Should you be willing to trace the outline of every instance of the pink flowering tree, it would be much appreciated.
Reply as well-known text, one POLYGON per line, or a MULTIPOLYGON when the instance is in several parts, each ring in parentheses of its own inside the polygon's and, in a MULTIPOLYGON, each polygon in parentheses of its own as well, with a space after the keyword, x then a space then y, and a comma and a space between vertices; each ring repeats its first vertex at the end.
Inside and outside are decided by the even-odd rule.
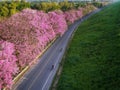
MULTIPOLYGON (((56 19, 51 19, 51 17, 46 13, 42 11, 33 10, 29 9, 26 9, 21 12, 14 15, 8 19, 4 21, 0 24, 0 36, 6 40, 15 44, 16 50, 16 52, 15 53, 18 59, 18 66, 23 68, 24 67, 30 63, 30 62, 34 60, 37 55, 46 47, 49 42, 55 38, 57 34, 63 34, 65 31, 67 27, 67 25, 63 17, 65 16, 59 16, 63 14, 59 14, 55 13, 56 16, 58 16, 58 20, 63 20, 61 21, 57 21, 56 25, 57 27, 58 28, 54 28, 54 24, 55 25, 52 20, 55 22, 56 19), (61 26, 64 24, 64 27, 61 26), (60 23, 61 22, 63 23, 60 23)), ((52 18, 54 18, 53 16, 52 18)))
POLYGON ((20 12, 1 22, 0 23, 0 38, 4 40, 0 40, 0 89, 4 87, 6 87, 10 88, 11 84, 12 86, 12 82, 13 76, 18 72, 18 68, 20 72, 25 66, 30 65, 33 60, 37 57, 37 55, 41 53, 44 49, 54 38, 58 36, 62 36, 65 32, 66 31, 68 26, 67 23, 72 23, 76 20, 77 20, 83 16, 83 9, 74 10, 70 10, 65 12, 58 10, 46 13, 42 11, 40 11, 29 9, 24 9, 24 10, 20 12))
POLYGON ((23 68, 24 67, 29 64, 32 60, 34 60, 37 55, 42 52, 42 51, 47 45, 47 44, 57 36, 60 35, 62 36, 67 29, 67 25, 66 21, 72 23, 76 20, 82 17, 82 9, 76 10, 72 10, 66 11, 64 14, 63 12, 59 10, 60 11, 53 11, 48 13, 42 12, 44 11, 40 11, 29 9, 24 9, 23 11, 12 16, 6 20, 0 23, 0 37, 1 37, 5 40, 6 40, 15 44, 16 50, 15 55, 17 56, 18 60, 18 66, 23 68))
POLYGON ((17 61, 17 59, 15 55, 14 56, 15 48, 13 43, 10 43, 6 41, 0 40, 0 89, 4 87, 10 88, 12 84, 12 80, 14 75, 18 72, 18 68, 16 63, 17 61))
POLYGON ((37 46, 34 44, 37 44, 38 40, 37 40, 35 35, 36 33, 33 29, 31 25, 28 23, 30 23, 29 21, 30 17, 32 20, 32 15, 30 15, 26 13, 20 12, 22 13, 18 13, 9 18, 3 22, 1 24, 0 32, 0 36, 6 40, 15 44, 16 50, 16 52, 15 53, 18 59, 18 63, 20 67, 24 67, 31 59, 35 59, 32 57, 36 57, 30 53, 34 50, 34 48, 37 46))
POLYGON ((70 24, 75 22, 73 21, 75 21, 82 17, 83 15, 82 9, 77 10, 73 9, 74 10, 71 10, 64 12, 64 15, 67 23, 70 24))
POLYGON ((50 22, 54 31, 56 35, 58 35, 62 36, 65 32, 67 29, 67 24, 65 18, 65 17, 62 11, 58 10, 60 11, 53 11, 48 13, 50 20, 50 22))

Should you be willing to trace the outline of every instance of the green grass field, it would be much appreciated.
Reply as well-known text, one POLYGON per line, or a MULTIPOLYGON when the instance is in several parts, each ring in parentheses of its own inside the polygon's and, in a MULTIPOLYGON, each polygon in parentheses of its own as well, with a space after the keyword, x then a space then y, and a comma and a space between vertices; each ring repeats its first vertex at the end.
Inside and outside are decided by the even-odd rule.
POLYGON ((116 3, 116 4, 111 5, 104 9, 100 12, 94 15, 90 18, 81 24, 75 33, 75 34, 68 48, 63 67, 63 70, 59 81, 57 86, 57 90, 120 90, 120 3, 116 3))

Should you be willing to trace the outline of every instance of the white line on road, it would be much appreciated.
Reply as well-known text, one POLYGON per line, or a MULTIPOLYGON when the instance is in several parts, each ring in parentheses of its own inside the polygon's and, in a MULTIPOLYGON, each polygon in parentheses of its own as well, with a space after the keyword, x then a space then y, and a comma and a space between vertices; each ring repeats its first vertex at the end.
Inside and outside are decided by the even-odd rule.
MULTIPOLYGON (((42 88, 42 90, 44 90, 45 87, 50 77, 53 73, 54 72, 50 72, 50 73, 45 83, 42 88)), ((55 64, 54 67, 55 68, 56 67, 58 62, 59 62, 59 57, 61 56, 61 52, 58 57, 58 59, 55 64)))
POLYGON ((42 90, 44 90, 45 86, 47 83, 52 73, 53 72, 51 72, 48 77, 45 83, 42 88, 42 90))

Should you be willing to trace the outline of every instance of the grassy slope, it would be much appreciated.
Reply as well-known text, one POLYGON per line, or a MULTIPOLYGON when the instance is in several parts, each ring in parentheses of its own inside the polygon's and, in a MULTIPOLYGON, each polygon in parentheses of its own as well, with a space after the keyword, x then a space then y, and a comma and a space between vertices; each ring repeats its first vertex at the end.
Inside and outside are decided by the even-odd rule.
POLYGON ((62 74, 58 83, 57 90, 120 90, 120 3, 118 3, 110 6, 97 14, 94 15, 90 18, 80 25, 74 36, 66 55, 65 61, 63 69, 62 74))

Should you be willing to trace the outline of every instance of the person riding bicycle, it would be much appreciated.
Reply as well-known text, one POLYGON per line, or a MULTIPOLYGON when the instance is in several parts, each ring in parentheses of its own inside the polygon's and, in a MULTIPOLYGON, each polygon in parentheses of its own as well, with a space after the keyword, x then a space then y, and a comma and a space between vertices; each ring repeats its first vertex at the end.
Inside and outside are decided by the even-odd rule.
POLYGON ((53 64, 51 70, 54 69, 54 65, 53 64))

